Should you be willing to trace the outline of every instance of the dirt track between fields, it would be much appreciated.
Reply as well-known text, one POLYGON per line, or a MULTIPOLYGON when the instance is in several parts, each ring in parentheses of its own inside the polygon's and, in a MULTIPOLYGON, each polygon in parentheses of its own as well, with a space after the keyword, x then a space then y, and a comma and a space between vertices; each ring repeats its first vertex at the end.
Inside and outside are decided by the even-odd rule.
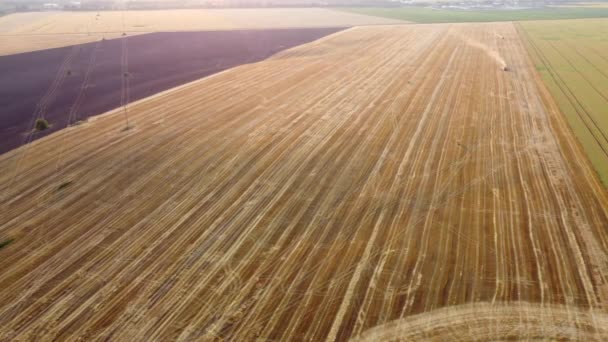
POLYGON ((133 127, 125 131, 122 113, 101 116, 0 156, 0 235, 15 241, 0 251, 0 331, 4 339, 196 340, 201 339, 346 340, 351 337, 396 336, 403 327, 413 336, 445 337, 441 332, 470 331, 480 338, 567 337, 606 340, 608 198, 564 119, 540 82, 512 23, 493 24, 426 25, 354 28, 284 52, 264 62, 241 66, 133 105, 129 110, 133 127), (503 72, 494 54, 503 59, 512 71, 503 72), (462 321, 475 314, 483 316, 469 326, 462 321))

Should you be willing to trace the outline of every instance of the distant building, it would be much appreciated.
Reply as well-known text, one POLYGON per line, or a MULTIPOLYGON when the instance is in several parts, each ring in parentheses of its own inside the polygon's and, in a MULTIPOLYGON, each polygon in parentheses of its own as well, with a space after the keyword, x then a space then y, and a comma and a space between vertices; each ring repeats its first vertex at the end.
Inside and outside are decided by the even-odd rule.
POLYGON ((76 10, 81 9, 81 2, 79 1, 72 1, 66 4, 65 3, 64 9, 69 10, 76 10))
POLYGON ((110 10, 115 9, 116 6, 114 1, 94 0, 92 1, 82 1, 80 5, 80 9, 83 10, 110 10))
POLYGON ((42 5, 42 9, 45 10, 49 11, 50 10, 59 10, 61 7, 56 3, 45 3, 42 5))

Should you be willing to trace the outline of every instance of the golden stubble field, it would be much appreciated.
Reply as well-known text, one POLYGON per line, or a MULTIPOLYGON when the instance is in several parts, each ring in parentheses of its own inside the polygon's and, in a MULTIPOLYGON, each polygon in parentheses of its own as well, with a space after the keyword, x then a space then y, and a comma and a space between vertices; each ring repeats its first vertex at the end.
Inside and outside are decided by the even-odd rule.
POLYGON ((131 128, 125 131, 122 111, 101 116, 0 156, 0 234, 15 241, 0 251, 0 336, 5 340, 66 339, 98 340, 202 340, 222 338, 233 340, 345 340, 355 337, 371 341, 390 338, 451 340, 532 338, 606 340, 608 199, 604 190, 559 110, 544 88, 512 23, 494 24, 419 25, 354 28, 281 53, 263 62, 238 67, 134 104, 129 108, 131 128), (504 62, 512 71, 501 70, 504 62))
POLYGON ((324 27, 347 27, 363 25, 394 24, 403 24, 405 21, 370 16, 318 8, 267 8, 263 9, 221 9, 141 11, 61 12, 34 12, 13 14, 0 18, 0 56, 18 53, 85 43, 99 40, 103 38, 110 39, 119 37, 124 33, 130 35, 154 32, 259 29, 324 27))

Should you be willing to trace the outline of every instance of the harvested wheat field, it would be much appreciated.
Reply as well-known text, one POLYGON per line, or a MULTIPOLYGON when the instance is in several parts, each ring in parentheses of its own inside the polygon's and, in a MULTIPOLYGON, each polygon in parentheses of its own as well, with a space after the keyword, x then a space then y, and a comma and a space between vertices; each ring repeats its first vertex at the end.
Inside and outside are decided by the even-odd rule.
POLYGON ((37 12, 13 14, 0 18, 0 56, 97 41, 103 38, 110 39, 119 37, 124 33, 131 35, 153 32, 233 30, 279 28, 348 27, 360 25, 403 24, 405 21, 377 17, 318 8, 258 8, 256 9, 225 9, 142 11, 63 12, 37 12))
POLYGON ((13 242, 0 250, 0 328, 3 340, 203 340, 224 338, 239 341, 257 338, 274 340, 431 339, 442 341, 483 339, 564 339, 601 340, 607 339, 608 201, 604 190, 559 110, 541 83, 513 24, 418 25, 353 28, 283 52, 264 62, 240 66, 130 105, 128 111, 131 128, 127 129, 122 109, 54 134, 0 156, 1 209, 0 234, 13 242))

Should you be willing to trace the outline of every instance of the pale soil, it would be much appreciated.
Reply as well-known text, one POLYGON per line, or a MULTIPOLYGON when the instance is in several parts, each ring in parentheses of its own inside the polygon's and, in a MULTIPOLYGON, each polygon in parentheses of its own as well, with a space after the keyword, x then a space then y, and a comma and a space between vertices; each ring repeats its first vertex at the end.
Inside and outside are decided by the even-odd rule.
POLYGON ((104 115, 0 156, 0 237, 14 238, 14 242, 0 251, 0 339, 163 340, 312 340, 344 340, 356 336, 394 336, 401 326, 411 326, 407 334, 434 334, 463 328, 459 314, 480 317, 470 325, 478 339, 555 338, 555 330, 544 332, 543 327, 566 327, 568 335, 605 339, 608 209, 607 195, 569 128, 537 76, 513 24, 487 24, 381 26, 350 29, 282 53, 264 62, 242 66, 139 102, 128 108, 132 128, 126 131, 122 110, 104 115), (497 325, 495 330, 484 328, 484 321, 497 325), (503 72, 501 59, 512 71, 503 72))

